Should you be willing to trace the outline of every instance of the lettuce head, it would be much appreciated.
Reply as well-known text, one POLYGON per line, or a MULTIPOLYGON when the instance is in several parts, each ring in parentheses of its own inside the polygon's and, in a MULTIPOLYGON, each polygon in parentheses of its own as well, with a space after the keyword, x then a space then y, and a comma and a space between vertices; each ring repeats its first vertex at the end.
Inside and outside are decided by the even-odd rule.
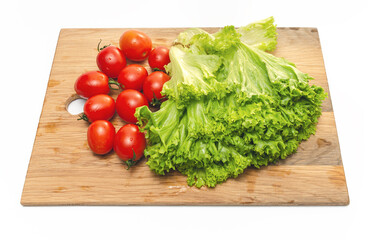
POLYGON ((298 70, 294 64, 282 58, 278 58, 267 52, 275 49, 277 42, 277 35, 274 21, 272 17, 238 28, 227 26, 212 35, 198 28, 189 29, 179 34, 170 50, 170 63, 165 67, 171 78, 164 86, 162 93, 168 97, 159 110, 154 113, 145 106, 138 108, 135 115, 139 121, 141 130, 145 132, 148 144, 145 153, 149 167, 158 174, 163 175, 170 171, 176 170, 187 176, 187 181, 189 185, 214 187, 232 177, 236 177, 250 166, 258 168, 285 158, 296 151, 301 141, 306 140, 316 131, 316 125, 321 114, 321 103, 327 95, 321 87, 309 85, 310 76, 298 70))

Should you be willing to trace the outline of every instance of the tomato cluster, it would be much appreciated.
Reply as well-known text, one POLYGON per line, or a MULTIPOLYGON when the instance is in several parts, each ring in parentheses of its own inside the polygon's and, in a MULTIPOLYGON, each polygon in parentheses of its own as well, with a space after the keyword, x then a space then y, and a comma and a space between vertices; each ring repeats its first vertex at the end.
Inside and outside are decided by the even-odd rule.
POLYGON ((99 48, 100 41, 98 45, 98 52, 96 60, 97 65, 100 71, 93 71, 87 72, 78 77, 75 83, 74 89, 79 96, 87 99, 84 108, 84 112, 79 118, 91 123, 87 131, 87 139, 90 149, 96 154, 103 155, 109 153, 113 149, 121 160, 126 162, 128 167, 135 164, 143 155, 146 144, 144 133, 140 132, 139 128, 136 124, 137 120, 134 115, 137 107, 152 105, 157 106, 165 100, 165 96, 161 95, 162 87, 170 78, 165 72, 165 66, 170 62, 169 53, 169 49, 165 47, 158 47, 152 50, 152 41, 145 33, 135 30, 128 30, 122 34, 119 40, 119 44, 120 48, 110 45, 99 48), (114 116, 115 112, 127 123, 116 132, 115 128, 109 120, 114 116), (136 62, 141 62, 147 59, 150 66, 153 71, 150 75, 146 68, 141 65, 136 63, 128 64, 128 60, 136 62), (115 100, 109 95, 110 89, 115 89, 115 84, 121 91, 115 100))

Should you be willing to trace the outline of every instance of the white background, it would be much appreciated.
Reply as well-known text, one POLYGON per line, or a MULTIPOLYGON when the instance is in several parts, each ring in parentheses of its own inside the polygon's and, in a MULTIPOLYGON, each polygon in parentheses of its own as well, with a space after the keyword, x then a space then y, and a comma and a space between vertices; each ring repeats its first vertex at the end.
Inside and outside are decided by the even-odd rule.
POLYGON ((379 205, 380 131, 379 97, 380 93, 380 28, 379 5, 372 1, 267 1, 214 1, 196 0, 183 2, 177 1, 70 1, 35 1, 9 1, 1 4, 0 23, 0 79, 1 83, 0 104, 1 116, 0 149, 0 239, 154 239, 158 238, 197 239, 340 239, 379 239, 379 205), (116 27, 126 28, 139 27, 169 27, 218 26, 231 25, 239 26, 273 15, 279 27, 317 27, 319 31, 336 120, 351 203, 346 207, 22 207, 19 202, 41 111, 57 40, 60 28, 81 27, 107 28, 116 27))

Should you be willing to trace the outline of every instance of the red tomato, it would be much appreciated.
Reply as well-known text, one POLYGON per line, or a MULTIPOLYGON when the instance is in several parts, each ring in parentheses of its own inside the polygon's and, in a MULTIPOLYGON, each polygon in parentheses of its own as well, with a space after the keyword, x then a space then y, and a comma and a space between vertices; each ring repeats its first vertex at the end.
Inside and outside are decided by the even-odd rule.
POLYGON ((148 106, 148 102, 144 95, 142 93, 137 91, 133 89, 127 89, 120 93, 116 100, 116 110, 120 117, 125 121, 131 123, 136 123, 137 121, 136 117, 134 115, 137 107, 144 106, 144 105, 148 106))
POLYGON ((154 49, 153 49, 149 55, 148 60, 150 67, 154 69, 157 69, 165 71, 165 70, 164 66, 168 64, 170 62, 169 53, 169 49, 165 47, 158 47, 154 49))
POLYGON ((150 38, 144 33, 136 30, 129 30, 125 32, 124 32, 120 38, 119 41, 119 45, 121 49, 124 53, 127 58, 133 61, 142 61, 146 59, 151 51, 152 46, 152 42, 150 38))
POLYGON ((145 137, 143 133, 139 131, 139 129, 136 125, 132 124, 127 124, 120 128, 115 137, 114 146, 114 150, 120 159, 126 161, 130 160, 137 161, 143 156, 146 145, 145 137))
POLYGON ((97 64, 100 70, 105 73, 108 77, 113 78, 117 78, 121 70, 125 67, 127 63, 126 60, 124 53, 118 48, 114 46, 108 46, 100 51, 97 56, 97 64))
POLYGON ((147 70, 142 66, 135 64, 131 64, 123 69, 120 73, 117 79, 122 89, 134 89, 138 91, 142 91, 143 84, 148 74, 147 70))
POLYGON ((84 113, 87 118, 89 122, 93 122, 97 120, 107 120, 111 119, 115 112, 115 104, 116 106, 114 99, 108 95, 103 94, 99 94, 92 97, 87 100, 84 106, 84 113))
POLYGON ((146 79, 143 86, 143 92, 149 102, 154 103, 158 100, 162 102, 163 98, 161 94, 162 89, 165 82, 167 82, 170 78, 168 75, 160 71, 156 71, 156 72, 151 73, 146 79))
POLYGON ((115 129, 113 125, 108 121, 104 120, 97 120, 90 125, 87 132, 87 138, 88 144, 90 148, 94 153, 102 155, 107 153, 111 151, 113 147, 114 143, 115 133, 115 129))
POLYGON ((74 88, 77 94, 80 96, 84 98, 89 98, 96 95, 101 94, 108 94, 109 92, 108 77, 103 73, 99 71, 91 71, 85 73, 78 77, 78 78, 75 83, 74 88))

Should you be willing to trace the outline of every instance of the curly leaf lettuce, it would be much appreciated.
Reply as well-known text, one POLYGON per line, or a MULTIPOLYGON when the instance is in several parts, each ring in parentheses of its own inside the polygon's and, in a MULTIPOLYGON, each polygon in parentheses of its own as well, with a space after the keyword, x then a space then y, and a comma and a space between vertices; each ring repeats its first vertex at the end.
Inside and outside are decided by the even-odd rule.
POLYGON ((300 142, 307 139, 315 132, 318 118, 321 114, 321 104, 326 95, 322 88, 308 84, 311 78, 308 74, 300 72, 293 64, 284 59, 276 57, 262 50, 273 50, 276 44, 276 34, 272 17, 237 29, 229 25, 213 35, 199 29, 191 29, 181 33, 170 51, 171 62, 166 68, 172 79, 164 85, 163 91, 169 98, 157 112, 152 112, 145 106, 137 109, 135 114, 143 131, 145 131, 148 144, 144 154, 149 157, 147 163, 152 170, 161 175, 176 169, 188 177, 188 185, 214 187, 232 177, 236 177, 248 167, 253 166, 258 168, 285 158, 296 151, 300 142))

